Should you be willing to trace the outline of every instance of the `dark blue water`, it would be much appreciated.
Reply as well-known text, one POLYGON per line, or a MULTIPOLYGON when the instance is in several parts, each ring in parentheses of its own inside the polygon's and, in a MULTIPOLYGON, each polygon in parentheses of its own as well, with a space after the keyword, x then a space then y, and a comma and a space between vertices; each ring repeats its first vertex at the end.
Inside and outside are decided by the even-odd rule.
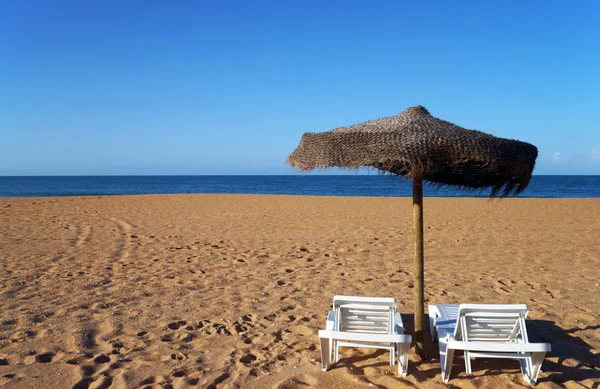
MULTIPOLYGON (((73 176, 61 177, 57 176, 35 177, 0 177, 0 197, 67 196, 146 194, 209 193, 274 194, 345 196, 411 196, 411 181, 388 176, 370 175, 291 175, 289 176, 73 176)), ((600 176, 533 176, 529 186, 519 197, 565 198, 600 198, 600 176)), ((431 197, 487 197, 490 190, 481 192, 465 191, 448 188, 437 189, 425 184, 424 195, 431 197)))

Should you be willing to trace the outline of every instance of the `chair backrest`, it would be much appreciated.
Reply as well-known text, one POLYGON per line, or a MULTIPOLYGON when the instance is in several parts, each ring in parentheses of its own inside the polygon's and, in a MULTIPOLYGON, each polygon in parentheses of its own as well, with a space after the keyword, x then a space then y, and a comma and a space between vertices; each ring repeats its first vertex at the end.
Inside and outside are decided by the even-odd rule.
POLYGON ((388 334, 393 334, 394 318, 397 303, 395 298, 356 297, 354 296, 335 296, 333 300, 333 307, 336 317, 337 331, 388 334))
POLYGON ((515 341, 519 333, 523 341, 528 342, 525 321, 528 311, 527 305, 523 304, 502 305, 502 304, 489 305, 485 304, 460 304, 458 312, 457 324, 454 335, 456 339, 466 341, 515 341))

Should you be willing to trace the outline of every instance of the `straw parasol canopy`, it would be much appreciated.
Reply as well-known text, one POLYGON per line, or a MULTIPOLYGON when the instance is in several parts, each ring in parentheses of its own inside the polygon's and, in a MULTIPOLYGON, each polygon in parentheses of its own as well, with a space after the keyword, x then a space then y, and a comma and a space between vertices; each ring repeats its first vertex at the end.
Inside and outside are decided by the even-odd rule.
POLYGON ((398 115, 369 121, 348 127, 342 127, 326 132, 304 134, 298 147, 286 160, 293 166, 304 171, 331 167, 354 168, 365 167, 378 169, 382 172, 412 178, 413 182, 413 205, 415 224, 415 325, 417 353, 423 356, 424 311, 423 306, 423 277, 422 180, 441 185, 455 186, 470 189, 491 189, 490 197, 520 193, 528 186, 537 156, 537 148, 529 143, 500 138, 475 130, 469 130, 432 116, 424 106, 414 106, 398 115))
POLYGON ((528 143, 500 138, 475 130, 469 130, 431 116, 424 106, 409 107, 399 115, 370 121, 347 127, 341 127, 328 132, 304 134, 298 147, 286 160, 293 166, 305 171, 317 168, 343 167, 347 168, 370 167, 398 175, 421 179, 443 185, 452 185, 474 189, 491 188, 491 196, 519 193, 528 186, 537 155, 537 148, 528 143))

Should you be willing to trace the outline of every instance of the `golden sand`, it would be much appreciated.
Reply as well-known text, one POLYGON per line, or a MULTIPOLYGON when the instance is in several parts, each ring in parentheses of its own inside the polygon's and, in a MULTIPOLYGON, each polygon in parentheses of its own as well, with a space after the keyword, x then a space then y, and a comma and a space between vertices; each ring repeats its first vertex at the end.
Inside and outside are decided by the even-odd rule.
MULTIPOLYGON (((153 195, 108 197, 0 199, 0 388, 180 388, 196 386, 207 388, 356 388, 446 387, 441 380, 436 344, 426 344, 431 360, 419 363, 412 355, 407 378, 398 377, 385 352, 362 349, 342 349, 340 363, 321 373, 317 331, 323 327, 334 294, 396 297, 408 332, 412 331, 413 310, 412 275, 413 252, 411 200, 407 198, 358 198, 246 195, 153 195)), ((538 387, 597 387, 600 380, 600 199, 455 199, 425 198, 425 303, 527 303, 530 310, 528 325, 531 341, 551 342, 553 348, 543 364, 538 387)), ((456 359, 450 384, 459 387, 518 387, 526 385, 515 360, 474 359, 472 376, 465 376, 461 355, 456 359)))

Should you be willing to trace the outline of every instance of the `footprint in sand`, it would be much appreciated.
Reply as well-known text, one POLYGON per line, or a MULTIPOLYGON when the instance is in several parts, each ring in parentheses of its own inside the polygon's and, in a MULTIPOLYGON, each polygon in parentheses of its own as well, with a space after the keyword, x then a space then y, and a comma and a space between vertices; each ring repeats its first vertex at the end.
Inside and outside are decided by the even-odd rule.
POLYGON ((213 381, 207 388, 208 389, 217 389, 217 385, 221 384, 229 378, 230 378, 230 374, 226 372, 216 377, 213 381))
POLYGON ((186 370, 177 370, 172 373, 172 376, 178 378, 186 376, 188 373, 187 374, 186 370))
POLYGON ((84 225, 79 226, 75 229, 77 229, 77 236, 75 240, 74 246, 76 247, 80 247, 81 246, 89 239, 91 235, 92 227, 84 224, 84 225))
POLYGON ((7 374, 5 374, 0 377, 0 386, 2 386, 9 382, 12 378, 16 377, 18 375, 11 373, 7 374))
POLYGON ((212 328, 216 330, 216 333, 220 335, 228 335, 226 336, 232 335, 231 331, 227 328, 226 324, 214 323, 212 324, 212 328))
POLYGON ((35 361, 39 363, 48 363, 52 362, 53 359, 56 354, 53 352, 45 352, 47 353, 42 353, 35 356, 35 361))
POLYGON ((110 358, 108 355, 104 354, 101 354, 94 358, 94 362, 97 364, 104 364, 110 362, 110 358))
POLYGON ((89 389, 90 385, 94 382, 94 379, 90 377, 87 377, 83 378, 75 384, 72 388, 73 389, 89 389))
MULTIPOLYGON (((114 324, 110 321, 106 320, 99 324, 99 330, 96 339, 98 343, 105 342, 110 342, 114 339, 124 334, 124 325, 121 323, 114 324)), ((112 303, 106 304, 110 307, 115 305, 112 303)))
POLYGON ((494 291, 500 294, 506 295, 510 294, 510 291, 502 287, 498 287, 500 288, 494 288, 494 291))
POLYGON ((173 333, 164 335, 160 338, 161 342, 171 342, 188 343, 195 339, 196 335, 193 334, 188 332, 189 333, 185 333, 175 334, 173 333))
POLYGON ((317 380, 313 377, 309 376, 305 374, 299 377, 292 377, 280 382, 276 384, 271 388, 276 389, 298 389, 303 388, 313 387, 317 384, 317 380))
POLYGON ((155 377, 151 377, 153 376, 145 378, 141 381, 140 381, 139 385, 151 385, 155 383, 156 381, 155 377))
POLYGON ((248 353, 240 358, 239 361, 245 365, 248 365, 257 360, 257 358, 254 354, 248 353))
POLYGON ((95 380, 91 377, 95 372, 95 368, 91 366, 86 365, 82 365, 84 366, 81 366, 80 371, 82 376, 81 380, 76 383, 72 388, 73 389, 88 389, 90 386, 95 380))
POLYGON ((117 224, 121 237, 121 243, 119 247, 115 253, 115 261, 122 261, 128 258, 130 254, 130 247, 131 225, 124 221, 116 218, 111 218, 112 221, 117 224))
POLYGON ((89 350, 95 348, 96 346, 95 336, 97 331, 95 327, 90 326, 77 329, 71 336, 71 347, 72 351, 78 351, 89 350))
POLYGON ((186 325, 188 323, 185 321, 181 320, 179 321, 173 322, 168 324, 167 327, 168 328, 171 330, 177 330, 182 327, 186 325))
POLYGON ((545 292, 549 295, 551 299, 553 299, 560 295, 560 293, 556 291, 553 291, 549 289, 545 289, 545 292))
POLYGON ((309 326, 301 325, 294 325, 289 328, 289 329, 293 334, 305 336, 313 336, 315 335, 315 331, 308 327, 309 326))

